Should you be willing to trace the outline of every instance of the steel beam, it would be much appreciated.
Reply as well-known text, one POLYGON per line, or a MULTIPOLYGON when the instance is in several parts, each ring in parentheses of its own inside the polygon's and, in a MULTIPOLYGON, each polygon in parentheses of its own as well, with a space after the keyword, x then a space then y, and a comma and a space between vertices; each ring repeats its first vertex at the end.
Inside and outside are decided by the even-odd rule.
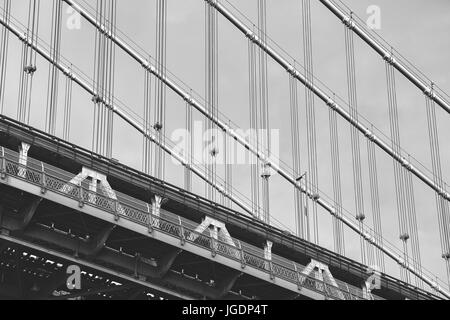
POLYGON ((217 295, 216 299, 221 299, 228 294, 228 292, 232 289, 236 282, 243 274, 242 272, 233 272, 228 276, 221 281, 217 289, 217 295))
POLYGON ((234 284, 241 274, 232 274, 229 279, 224 280, 222 285, 218 285, 217 287, 212 287, 206 284, 195 279, 188 278, 185 276, 173 272, 169 272, 164 278, 164 280, 171 284, 175 286, 189 291, 197 294, 203 297, 208 298, 213 300, 217 300, 223 298, 234 284))
POLYGON ((32 200, 21 209, 19 215, 20 220, 15 218, 10 215, 6 215, 6 212, 0 206, 0 226, 3 228, 13 232, 18 231, 24 231, 27 227, 32 219, 38 207, 42 200, 42 198, 36 198, 32 200))
POLYGON ((172 266, 178 256, 182 251, 181 249, 174 249, 169 252, 165 254, 162 258, 157 261, 157 266, 158 264, 157 271, 157 276, 161 278, 165 276, 172 266))
POLYGON ((86 252, 87 256, 92 257, 98 255, 100 252, 105 246, 108 239, 113 231, 116 227, 116 225, 110 225, 106 227, 97 235, 95 237, 90 243, 88 251, 86 252))
POLYGON ((3 240, 41 252, 64 260, 69 261, 75 264, 80 265, 97 270, 100 272, 108 274, 130 282, 135 283, 162 293, 182 299, 187 300, 193 299, 190 296, 176 292, 160 285, 142 280, 121 272, 116 271, 80 258, 76 258, 70 255, 55 251, 55 250, 46 248, 41 245, 36 244, 26 240, 22 240, 18 238, 1 234, 0 235, 0 239, 3 240))
MULTIPOLYGON (((86 290, 66 295, 64 295, 56 297, 52 297, 47 300, 65 300, 77 298, 82 297, 86 297, 101 294, 110 293, 114 293, 131 289, 135 287, 137 285, 128 284, 124 284, 126 285, 112 285, 95 288, 90 288, 86 290)), ((143 289, 138 289, 142 292, 143 289)))

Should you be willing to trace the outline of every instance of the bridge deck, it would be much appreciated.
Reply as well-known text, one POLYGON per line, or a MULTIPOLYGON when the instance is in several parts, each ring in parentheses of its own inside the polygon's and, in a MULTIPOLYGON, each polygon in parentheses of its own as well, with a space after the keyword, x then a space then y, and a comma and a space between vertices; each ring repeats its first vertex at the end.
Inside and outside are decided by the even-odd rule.
MULTIPOLYGON (((0 129, 4 133, 0 139, 3 145, 11 148, 21 140, 33 144, 30 154, 38 156, 40 160, 49 160, 54 166, 45 163, 43 171, 41 162, 31 160, 25 178, 18 175, 17 153, 9 151, 5 153, 4 161, 9 185, 14 179, 17 187, 39 195, 45 176, 47 192, 43 198, 53 193, 59 197, 57 202, 72 206, 74 211, 81 211, 85 213, 91 209, 97 212, 92 216, 101 217, 112 224, 116 215, 121 217, 117 223, 123 221, 130 230, 137 231, 151 240, 157 239, 157 233, 177 240, 165 238, 165 242, 186 252, 191 245, 196 255, 222 265, 261 280, 267 285, 281 287, 285 290, 299 293, 299 287, 304 287, 302 291, 307 291, 313 298, 318 292, 321 297, 332 296, 335 289, 299 274, 310 258, 314 258, 329 265, 332 272, 339 281, 340 291, 348 298, 362 298, 361 290, 353 285, 366 276, 364 267, 350 260, 313 245, 266 225, 188 193, 176 187, 154 180, 120 164, 110 162, 82 149, 36 131, 4 118, 0 123, 0 129), (83 165, 88 166, 108 175, 108 180, 117 191, 120 207, 112 200, 101 195, 91 193, 86 189, 73 188, 71 192, 61 192, 62 188, 78 173, 83 165), (241 250, 224 242, 218 241, 212 245, 211 238, 194 232, 196 226, 205 214, 226 222, 235 244, 241 244, 241 250), (160 217, 153 216, 148 212, 146 199, 154 193, 163 195, 169 199, 160 217), (270 263, 264 259, 263 251, 256 245, 263 243, 262 239, 268 239, 274 242, 274 257, 270 263), (80 199, 86 204, 83 208, 79 208, 80 199), (149 226, 156 230, 149 236, 149 226), (134 196, 120 192, 120 191, 126 190, 134 196), (71 170, 65 172, 61 167, 71 170)), ((383 275, 380 296, 384 298, 436 298, 430 294, 383 275)))

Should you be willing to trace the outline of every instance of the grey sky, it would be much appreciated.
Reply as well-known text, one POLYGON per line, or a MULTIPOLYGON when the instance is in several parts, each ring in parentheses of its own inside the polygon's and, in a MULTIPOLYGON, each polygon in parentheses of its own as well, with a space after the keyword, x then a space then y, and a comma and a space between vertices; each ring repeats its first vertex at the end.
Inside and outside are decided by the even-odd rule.
MULTIPOLYGON (((366 10, 370 4, 381 7, 382 28, 379 32, 386 40, 447 92, 450 92, 450 36, 450 2, 446 0, 342 0, 362 19, 367 19, 366 10)), ((204 0, 168 0, 168 69, 203 96, 204 90, 204 0)), ((244 129, 249 128, 247 52, 247 39, 230 24, 220 18, 220 111, 244 129)), ((315 75, 336 93, 347 100, 344 46, 344 28, 341 22, 316 1, 312 1, 314 57, 315 75)), ((355 37, 359 112, 389 137, 389 127, 384 62, 362 42, 355 37)), ((427 166, 431 169, 424 96, 398 74, 397 81, 402 147, 427 166)), ((303 60, 301 30, 301 0, 268 0, 268 34, 275 41, 301 64, 303 60)), ((415 179, 415 188, 423 265, 445 280, 445 271, 440 251, 438 227, 433 193, 420 182, 415 179)), ((154 57, 155 43, 155 0, 118 0, 118 27, 154 57)), ((290 131, 288 78, 286 72, 273 62, 269 62, 269 90, 271 128, 280 129, 281 159, 291 164, 291 136, 290 131)), ((137 113, 142 114, 143 92, 143 72, 141 67, 117 50, 116 96, 137 113)), ((392 161, 381 152, 377 151, 384 237, 399 247, 392 161)), ((94 29, 83 20, 81 30, 63 29, 62 54, 89 76, 93 77, 94 29)), ((332 195, 328 119, 328 109, 324 104, 316 101, 319 150, 319 188, 328 195, 332 195)), ((92 134, 92 104, 88 95, 74 87, 72 141, 89 148, 92 134)), ((141 168, 141 137, 118 119, 114 139, 114 157, 134 167, 141 168)), ((280 177, 274 176, 271 186, 271 215, 294 231, 293 190, 280 177)), ((354 213, 353 182, 351 172, 350 129, 348 124, 339 120, 344 207, 354 213)), ((12 37, 9 55, 6 114, 15 117, 17 100, 20 49, 18 40, 12 37)), ((43 113, 46 101, 47 65, 40 59, 33 94, 32 125, 43 128, 43 113)), ((184 126, 185 103, 177 96, 168 92, 168 119, 167 134, 184 126)), ((445 180, 450 181, 450 149, 446 145, 450 130, 448 115, 438 111, 442 158, 445 180)), ((331 217, 325 212, 320 211, 320 245, 332 249, 331 217)), ((248 166, 238 166, 234 172, 234 187, 250 197, 248 166)), ((40 36, 49 43, 51 1, 43 0, 42 8, 40 36)), ((368 221, 372 224, 367 174, 367 157, 365 141, 361 140, 365 188, 365 205, 368 221)), ((256 21, 256 0, 228 0, 253 21, 256 21)), ((304 88, 299 85, 300 108, 302 112, 302 165, 306 169, 307 161, 304 114, 304 88)), ((346 229, 346 251, 349 257, 359 260, 359 241, 346 229)), ((27 0, 13 0, 13 16, 25 23, 27 0)), ((182 170, 168 162, 168 181, 182 185, 182 170)), ((62 107, 59 107, 58 130, 62 133, 62 107)), ((388 269, 398 277, 398 267, 391 264, 388 269)), ((61 80, 60 102, 64 97, 63 84, 61 80)), ((203 187, 197 184, 197 191, 202 193, 203 187)), ((95 1, 85 0, 94 7, 95 1)))

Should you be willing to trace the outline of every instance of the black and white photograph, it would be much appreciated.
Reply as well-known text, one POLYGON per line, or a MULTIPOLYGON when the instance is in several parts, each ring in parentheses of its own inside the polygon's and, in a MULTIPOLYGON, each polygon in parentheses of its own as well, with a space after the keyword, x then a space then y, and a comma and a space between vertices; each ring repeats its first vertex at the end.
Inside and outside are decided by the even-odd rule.
POLYGON ((450 299, 450 51, 450 0, 0 0, 0 301, 119 301, 130 300, 147 301, 145 309, 166 313, 169 319, 279 319, 307 307, 307 300, 396 301, 450 299))

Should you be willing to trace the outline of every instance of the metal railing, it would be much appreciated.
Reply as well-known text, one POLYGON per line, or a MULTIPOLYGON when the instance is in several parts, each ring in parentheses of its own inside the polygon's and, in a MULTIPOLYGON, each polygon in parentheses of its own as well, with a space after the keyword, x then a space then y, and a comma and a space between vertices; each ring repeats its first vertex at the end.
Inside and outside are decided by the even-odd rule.
POLYGON ((264 251, 251 245, 232 238, 226 242, 195 231, 195 223, 162 209, 159 217, 151 214, 148 205, 142 201, 120 193, 116 192, 117 200, 96 192, 91 191, 86 183, 71 184, 72 174, 30 158, 28 158, 26 167, 18 162, 19 156, 17 152, 2 148, 0 154, 0 176, 2 180, 10 176, 40 187, 43 193, 50 191, 78 201, 80 206, 91 206, 114 215, 118 219, 123 218, 179 239, 183 243, 189 243, 201 248, 211 251, 213 256, 219 255, 232 260, 240 262, 243 268, 248 266, 266 273, 270 279, 274 280, 277 278, 285 280, 298 286, 300 293, 302 288, 307 288, 323 295, 327 298, 359 300, 364 299, 362 289, 347 285, 337 287, 302 273, 304 267, 294 262, 274 254, 270 260, 264 258, 264 251))

